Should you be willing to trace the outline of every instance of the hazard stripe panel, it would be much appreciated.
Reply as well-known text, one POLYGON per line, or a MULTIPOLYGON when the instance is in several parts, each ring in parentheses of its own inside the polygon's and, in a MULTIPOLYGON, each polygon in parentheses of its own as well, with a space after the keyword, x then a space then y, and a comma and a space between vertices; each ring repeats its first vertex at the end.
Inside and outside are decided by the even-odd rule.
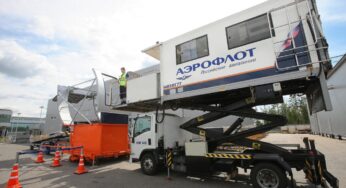
POLYGON ((173 163, 173 157, 172 152, 168 152, 167 155, 167 160, 166 158, 167 161, 166 162, 168 167, 172 167, 173 163))
POLYGON ((208 158, 223 158, 238 159, 242 159, 247 160, 252 159, 252 155, 244 154, 229 154, 213 153, 207 153, 206 156, 208 158))

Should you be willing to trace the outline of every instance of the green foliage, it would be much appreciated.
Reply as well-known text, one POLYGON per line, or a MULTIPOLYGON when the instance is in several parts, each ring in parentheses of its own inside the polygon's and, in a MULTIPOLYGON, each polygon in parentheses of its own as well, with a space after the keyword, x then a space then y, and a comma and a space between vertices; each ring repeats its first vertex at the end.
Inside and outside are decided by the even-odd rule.
POLYGON ((276 114, 281 115, 286 117, 288 121, 288 124, 309 124, 309 115, 307 107, 306 98, 302 96, 295 95, 291 95, 289 98, 288 102, 281 104, 276 104, 264 107, 263 112, 270 114, 276 114))
POLYGON ((255 123, 256 127, 264 125, 263 124, 263 122, 259 120, 256 120, 255 123))

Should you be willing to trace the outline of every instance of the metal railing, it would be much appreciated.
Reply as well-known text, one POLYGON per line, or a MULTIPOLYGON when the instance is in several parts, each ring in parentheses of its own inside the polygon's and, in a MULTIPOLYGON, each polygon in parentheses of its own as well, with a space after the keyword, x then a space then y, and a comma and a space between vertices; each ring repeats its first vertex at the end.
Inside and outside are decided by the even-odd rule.
POLYGON ((269 25, 270 33, 273 43, 274 52, 276 57, 275 64, 277 70, 281 71, 285 71, 290 70, 304 66, 330 61, 330 59, 319 60, 317 61, 312 61, 308 63, 303 63, 299 62, 299 55, 304 54, 309 54, 312 52, 317 52, 321 50, 325 50, 329 48, 325 46, 315 48, 319 41, 323 39, 323 35, 322 31, 319 31, 321 37, 318 37, 316 28, 315 23, 318 18, 312 10, 310 6, 310 0, 296 0, 291 3, 271 10, 267 12, 269 25), (293 32, 294 28, 293 26, 302 23, 301 27, 305 27, 303 25, 304 22, 310 22, 311 26, 311 31, 313 42, 311 43, 305 42, 308 44, 300 46, 297 46, 294 36, 293 32), (287 23, 276 26, 273 25, 276 23, 272 23, 271 16, 274 12, 284 10, 286 15, 287 23), (283 40, 277 41, 273 40, 277 37, 273 35, 277 29, 283 28, 284 27, 288 27, 289 33, 288 32, 289 37, 283 40), (294 58, 296 64, 292 66, 281 68, 279 65, 278 60, 286 57, 290 57, 294 58), (296 10, 296 14, 298 19, 292 21, 287 10, 292 7, 296 10), (304 2, 308 11, 306 15, 301 15, 298 5, 304 2), (279 45, 283 45, 283 43, 288 40, 291 40, 291 44, 292 48, 286 49, 281 50, 279 45), (285 55, 279 55, 286 52, 293 53, 285 55), (295 51, 300 50, 300 52, 295 51), (304 50, 303 53, 301 50, 304 50), (279 51, 276 50, 279 49, 279 51))

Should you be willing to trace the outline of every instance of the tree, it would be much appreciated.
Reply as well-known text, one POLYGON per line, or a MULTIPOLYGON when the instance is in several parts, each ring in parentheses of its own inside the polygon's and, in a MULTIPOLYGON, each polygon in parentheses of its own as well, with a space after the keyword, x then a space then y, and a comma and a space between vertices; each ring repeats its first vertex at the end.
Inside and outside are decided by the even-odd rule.
POLYGON ((274 114, 281 115, 286 117, 288 121, 288 124, 309 124, 309 116, 307 106, 306 97, 304 96, 295 95, 291 95, 286 103, 281 104, 277 104, 266 106, 263 108, 263 112, 270 114, 274 114))

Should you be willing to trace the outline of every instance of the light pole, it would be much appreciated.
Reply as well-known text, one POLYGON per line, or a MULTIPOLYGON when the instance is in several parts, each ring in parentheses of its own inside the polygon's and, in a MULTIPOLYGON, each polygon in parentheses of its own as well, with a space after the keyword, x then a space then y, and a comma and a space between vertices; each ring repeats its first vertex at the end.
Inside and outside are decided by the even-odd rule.
POLYGON ((40 116, 39 116, 41 120, 42 112, 42 111, 44 107, 45 106, 40 106, 40 110, 41 108, 40 112, 40 116))
POLYGON ((20 118, 19 118, 21 114, 22 113, 17 113, 18 117, 18 122, 16 124, 15 134, 14 138, 14 142, 16 142, 17 134, 17 132, 19 124, 20 118))
POLYGON ((45 106, 40 106, 40 110, 41 108, 40 113, 40 115, 39 118, 40 116, 39 123, 40 128, 39 126, 40 130, 40 135, 41 133, 41 132, 43 128, 42 129, 43 126, 41 120, 42 114, 44 107, 45 106))
POLYGON ((13 135, 14 124, 13 123, 13 119, 12 118, 13 118, 12 116, 10 122, 11 126, 11 135, 13 135))

